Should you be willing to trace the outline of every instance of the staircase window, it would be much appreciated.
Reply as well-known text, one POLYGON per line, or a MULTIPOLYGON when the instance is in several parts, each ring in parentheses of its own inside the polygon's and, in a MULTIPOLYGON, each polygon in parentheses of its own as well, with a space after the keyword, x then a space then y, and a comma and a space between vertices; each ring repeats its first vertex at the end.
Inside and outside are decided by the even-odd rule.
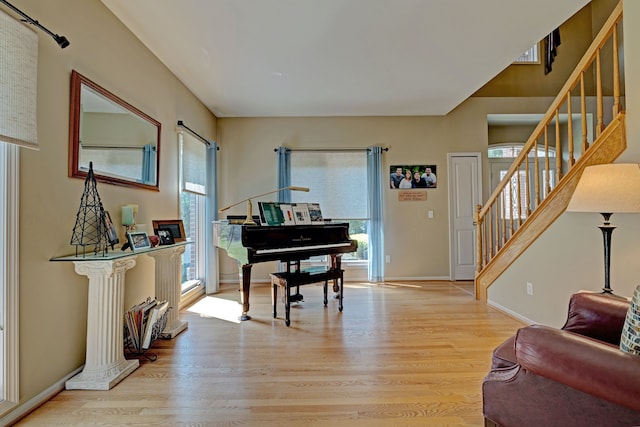
POLYGON ((540 64, 539 53, 539 43, 535 43, 531 48, 526 51, 519 57, 514 61, 514 64, 540 64))

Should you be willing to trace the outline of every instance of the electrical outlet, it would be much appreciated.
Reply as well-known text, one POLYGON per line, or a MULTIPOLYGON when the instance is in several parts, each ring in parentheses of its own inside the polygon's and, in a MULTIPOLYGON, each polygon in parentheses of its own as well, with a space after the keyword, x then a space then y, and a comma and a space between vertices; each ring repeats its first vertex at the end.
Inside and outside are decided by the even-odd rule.
POLYGON ((388 265, 391 261, 391 257, 390 255, 386 255, 385 257, 385 261, 388 265))
POLYGON ((429 210, 428 213, 428 217, 429 219, 433 219, 434 217, 434 212, 433 210, 429 210))
POLYGON ((528 295, 533 295, 533 284, 531 282, 527 282, 526 285, 526 290, 528 295))

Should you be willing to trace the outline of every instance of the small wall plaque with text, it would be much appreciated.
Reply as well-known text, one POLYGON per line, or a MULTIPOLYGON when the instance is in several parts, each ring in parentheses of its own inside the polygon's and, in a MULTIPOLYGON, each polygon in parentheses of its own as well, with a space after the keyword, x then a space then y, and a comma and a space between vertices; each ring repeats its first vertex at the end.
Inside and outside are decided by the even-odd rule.
POLYGON ((398 193, 398 201, 402 202, 405 201, 427 201, 427 191, 404 190, 400 190, 398 193))

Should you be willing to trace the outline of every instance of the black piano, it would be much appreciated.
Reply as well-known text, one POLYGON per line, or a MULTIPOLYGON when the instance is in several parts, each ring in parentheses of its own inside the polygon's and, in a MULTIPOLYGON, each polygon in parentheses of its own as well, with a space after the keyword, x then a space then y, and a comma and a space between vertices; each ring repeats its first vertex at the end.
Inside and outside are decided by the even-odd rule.
POLYGON ((239 320, 249 320, 249 295, 252 264, 261 262, 280 261, 290 264, 316 256, 331 255, 331 268, 340 268, 341 254, 357 251, 357 241, 349 238, 348 223, 331 223, 319 225, 269 226, 233 224, 226 221, 213 221, 213 228, 214 245, 226 251, 229 256, 238 261, 241 269, 241 278, 240 289, 241 293, 242 315, 239 320))

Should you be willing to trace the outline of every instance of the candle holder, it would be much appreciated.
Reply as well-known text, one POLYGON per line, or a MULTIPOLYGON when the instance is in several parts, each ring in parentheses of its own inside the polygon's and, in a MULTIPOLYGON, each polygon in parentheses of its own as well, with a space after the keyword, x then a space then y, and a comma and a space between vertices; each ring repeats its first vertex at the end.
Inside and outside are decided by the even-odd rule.
POLYGON ((125 233, 132 232, 136 230, 136 223, 135 218, 137 213, 138 207, 137 205, 126 205, 122 207, 122 219, 121 223, 125 228, 125 233))

